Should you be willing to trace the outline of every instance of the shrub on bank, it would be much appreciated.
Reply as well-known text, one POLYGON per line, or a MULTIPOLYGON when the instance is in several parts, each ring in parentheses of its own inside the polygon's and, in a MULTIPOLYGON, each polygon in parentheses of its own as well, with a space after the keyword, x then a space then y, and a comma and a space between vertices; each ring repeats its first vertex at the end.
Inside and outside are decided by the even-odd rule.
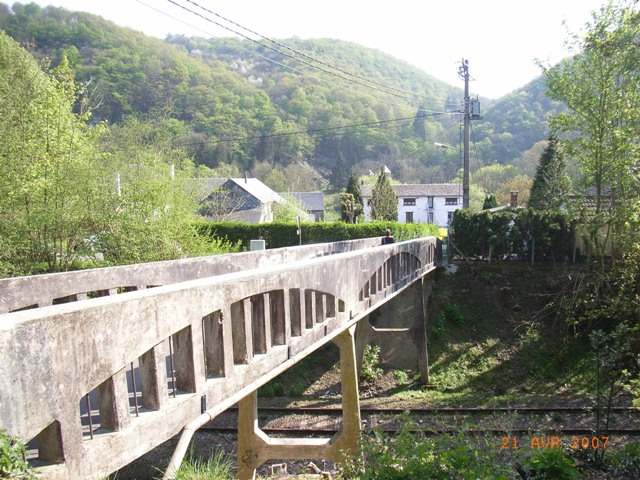
MULTIPOLYGON (((392 222, 377 222, 357 224, 350 224, 342 222, 325 223, 315 222, 301 224, 301 236, 302 244, 311 244, 377 237, 382 237, 386 229, 391 229, 397 242, 427 236, 438 236, 439 231, 437 226, 429 224, 403 224, 392 222)), ((300 241, 296 222, 284 223, 279 222, 260 224, 254 224, 235 222, 200 222, 195 226, 200 235, 215 238, 224 239, 232 244, 240 243, 247 249, 251 239, 261 239, 265 240, 267 248, 278 248, 299 245, 300 241)))

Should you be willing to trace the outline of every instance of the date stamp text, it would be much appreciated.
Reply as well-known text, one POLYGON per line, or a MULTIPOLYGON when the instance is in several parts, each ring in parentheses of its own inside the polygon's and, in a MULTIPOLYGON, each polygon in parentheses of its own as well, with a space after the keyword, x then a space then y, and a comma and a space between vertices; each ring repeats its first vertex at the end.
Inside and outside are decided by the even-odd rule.
POLYGON ((501 450, 527 448, 538 449, 561 448, 561 442, 567 442, 571 449, 577 450, 580 449, 590 449, 594 450, 599 449, 607 449, 607 445, 609 440, 609 436, 573 436, 569 437, 549 436, 517 437, 519 436, 505 436, 501 438, 501 450))

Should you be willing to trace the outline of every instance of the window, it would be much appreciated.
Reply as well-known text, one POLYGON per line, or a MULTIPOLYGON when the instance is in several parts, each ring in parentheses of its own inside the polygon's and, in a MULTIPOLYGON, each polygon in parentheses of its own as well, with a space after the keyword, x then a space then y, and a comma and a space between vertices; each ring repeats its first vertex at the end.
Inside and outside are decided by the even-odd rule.
POLYGON ((406 206, 415 206, 416 204, 416 199, 414 198, 404 198, 404 203, 402 203, 406 206))
POLYGON ((414 220, 413 215, 414 212, 405 212, 406 216, 405 221, 405 223, 413 223, 414 220))
POLYGON ((430 209, 434 208, 434 198, 433 196, 429 196, 428 199, 428 208, 430 208, 430 209))
POLYGON ((445 205, 457 205, 458 203, 458 199, 455 197, 448 197, 446 198, 445 199, 445 205))
POLYGON ((447 212, 447 224, 451 224, 453 220, 454 212, 447 212))

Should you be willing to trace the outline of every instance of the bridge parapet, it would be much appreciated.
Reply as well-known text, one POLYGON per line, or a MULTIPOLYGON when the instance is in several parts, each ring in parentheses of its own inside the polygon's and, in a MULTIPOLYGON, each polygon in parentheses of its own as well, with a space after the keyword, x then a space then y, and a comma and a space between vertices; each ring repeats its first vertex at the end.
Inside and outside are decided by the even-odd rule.
POLYGON ((368 238, 355 240, 228 254, 178 260, 119 266, 32 276, 0 279, 0 314, 25 309, 36 308, 75 301, 118 294, 196 279, 293 262, 323 256, 370 248, 379 245, 379 239, 368 238))
MULTIPOLYGON (((353 250, 329 255, 339 247, 330 244, 294 253, 247 256, 263 266, 253 269, 234 267, 233 256, 208 270, 209 276, 198 270, 187 281, 163 271, 155 278, 147 271, 144 284, 164 283, 163 286, 0 315, 0 360, 8 373, 0 378, 0 425, 12 434, 35 443, 46 478, 87 478, 115 471, 179 432, 182 426, 205 410, 217 405, 220 412, 336 336, 410 284, 434 269, 435 238, 429 237, 376 248, 344 248, 353 250)), ((169 271, 175 267, 169 262, 162 262, 169 271)))

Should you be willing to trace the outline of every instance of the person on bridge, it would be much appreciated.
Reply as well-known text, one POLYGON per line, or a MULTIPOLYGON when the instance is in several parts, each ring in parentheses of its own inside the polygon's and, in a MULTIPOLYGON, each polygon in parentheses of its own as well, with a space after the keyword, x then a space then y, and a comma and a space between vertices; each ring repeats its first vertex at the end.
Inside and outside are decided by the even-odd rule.
POLYGON ((381 245, 385 245, 390 244, 395 242, 394 238, 390 229, 386 229, 385 234, 386 235, 382 238, 381 245))

